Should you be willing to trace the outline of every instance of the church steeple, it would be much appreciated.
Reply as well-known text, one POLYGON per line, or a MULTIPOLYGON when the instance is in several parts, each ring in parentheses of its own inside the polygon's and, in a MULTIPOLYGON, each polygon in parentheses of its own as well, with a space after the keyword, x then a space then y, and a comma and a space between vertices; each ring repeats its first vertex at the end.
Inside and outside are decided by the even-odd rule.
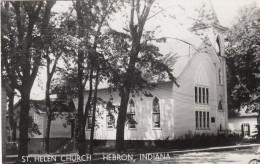
POLYGON ((210 28, 213 28, 213 34, 211 42, 215 48, 217 55, 221 56, 225 56, 224 49, 224 40, 226 33, 228 29, 220 24, 220 22, 218 18, 212 2, 212 0, 209 0, 209 3, 211 11, 213 15, 212 27, 210 28))
POLYGON ((221 56, 225 56, 224 51, 224 39, 228 29, 225 27, 221 25, 216 13, 215 9, 214 9, 212 1, 211 0, 206 2, 209 2, 202 5, 202 7, 199 12, 198 18, 194 24, 192 28, 190 28, 190 31, 194 32, 203 39, 207 37, 210 41, 213 47, 215 48, 217 55, 221 56), (203 18, 200 17, 205 17, 203 18))
POLYGON ((213 22, 217 24, 221 24, 220 23, 215 10, 214 8, 211 0, 209 0, 211 11, 212 9, 212 13, 214 18, 213 17, 213 22))

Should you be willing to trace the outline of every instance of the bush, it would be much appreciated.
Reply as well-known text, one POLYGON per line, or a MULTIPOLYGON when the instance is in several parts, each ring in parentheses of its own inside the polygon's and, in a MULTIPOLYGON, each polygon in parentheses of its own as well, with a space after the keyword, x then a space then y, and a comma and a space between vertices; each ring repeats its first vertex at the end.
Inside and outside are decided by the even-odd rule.
POLYGON ((171 140, 170 141, 167 137, 165 140, 156 140, 155 142, 155 146, 158 147, 165 148, 178 149, 197 148, 208 147, 217 146, 221 146, 234 145, 238 142, 240 141, 240 136, 237 134, 231 134, 227 135, 219 134, 201 133, 193 133, 189 131, 189 132, 178 138, 171 140))

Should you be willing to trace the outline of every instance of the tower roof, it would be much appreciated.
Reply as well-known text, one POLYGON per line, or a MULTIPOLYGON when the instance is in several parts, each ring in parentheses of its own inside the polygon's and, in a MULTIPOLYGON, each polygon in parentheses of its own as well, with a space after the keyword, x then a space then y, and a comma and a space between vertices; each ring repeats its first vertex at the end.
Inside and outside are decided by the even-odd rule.
POLYGON ((212 3, 212 0, 209 1, 212 12, 214 19, 213 17, 213 22, 217 24, 221 24, 220 23, 215 10, 212 3))
POLYGON ((216 12, 213 5, 212 1, 206 1, 209 3, 204 3, 200 9, 199 8, 198 18, 196 18, 194 23, 192 27, 188 29, 191 31, 195 31, 195 32, 199 30, 203 30, 209 28, 214 28, 223 33, 224 33, 229 29, 223 26, 222 26, 219 20, 216 12))

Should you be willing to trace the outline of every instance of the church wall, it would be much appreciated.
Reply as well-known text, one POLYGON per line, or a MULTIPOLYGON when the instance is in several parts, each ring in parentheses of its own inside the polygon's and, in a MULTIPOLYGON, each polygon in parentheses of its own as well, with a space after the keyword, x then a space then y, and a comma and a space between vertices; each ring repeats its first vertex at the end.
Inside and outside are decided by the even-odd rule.
POLYGON ((220 61, 221 61, 217 66, 221 71, 222 75, 221 79, 219 79, 219 75, 218 73, 216 78, 217 80, 217 94, 218 102, 221 101, 222 103, 223 110, 218 110, 219 116, 217 122, 218 120, 218 128, 220 128, 220 124, 221 125, 223 129, 227 129, 228 117, 227 112, 228 114, 227 97, 226 80, 226 74, 223 73, 226 71, 226 63, 225 58, 221 57, 220 56, 220 61))
MULTIPOLYGON (((50 138, 71 138, 71 125, 67 125, 65 126, 63 125, 67 123, 67 121, 65 118, 66 113, 63 113, 64 116, 60 116, 56 118, 54 119, 56 120, 52 120, 51 125, 50 138)), ((33 133, 33 135, 29 135, 29 138, 32 139, 36 139, 36 138, 40 139, 44 138, 47 125, 47 117, 46 113, 37 113, 35 109, 33 109, 35 107, 31 107, 32 109, 30 109, 29 114, 29 115, 34 121, 36 123, 41 134, 40 135, 38 134, 33 133)), ((19 128, 17 128, 17 138, 19 138, 19 128)))
MULTIPOLYGON (((129 124, 126 124, 125 129, 125 140, 151 140, 164 139, 167 137, 174 138, 173 126, 174 128, 173 114, 174 110, 173 109, 173 104, 174 102, 172 98, 172 82, 164 83, 158 84, 156 88, 151 92, 153 96, 157 96, 159 98, 160 106, 160 119, 161 117, 160 124, 161 128, 153 128, 152 119, 152 105, 153 97, 142 96, 142 98, 137 96, 133 97, 136 107, 135 116, 137 123, 135 129, 129 129, 129 124)), ((98 107, 99 113, 103 113, 99 116, 97 116, 98 127, 95 131, 95 135, 94 138, 100 140, 116 140, 116 128, 108 129, 106 124, 106 118, 107 110, 100 106, 98 107)), ((103 89, 98 91, 98 97, 99 97, 108 102, 110 98, 110 94, 107 89, 103 89)), ((120 105, 120 97, 117 92, 111 93, 113 100, 113 105, 120 105)), ((90 130, 86 130, 86 139, 89 139, 90 134, 90 130)), ((87 100, 87 92, 84 97, 85 97, 85 103, 87 100)))
POLYGON ((175 103, 175 116, 174 114, 175 126, 174 130, 175 130, 176 137, 179 137, 190 131, 194 133, 217 133, 216 122, 217 111, 216 90, 216 70, 214 65, 209 55, 207 54, 201 53, 194 55, 191 61, 186 67, 183 72, 179 77, 177 82, 180 84, 180 87, 175 87, 174 85, 173 91, 175 103), (205 105, 203 104, 195 104, 195 92, 194 90, 196 85, 199 86, 207 86, 209 89, 209 103, 205 105), (209 128, 205 128, 201 129, 196 127, 196 122, 195 111, 204 111, 209 112, 209 128), (201 74, 197 77, 197 81, 195 81, 195 77, 197 74, 201 74), (196 72, 198 68, 202 72, 196 72), (212 119, 212 116, 214 120, 215 118, 215 123, 212 119))

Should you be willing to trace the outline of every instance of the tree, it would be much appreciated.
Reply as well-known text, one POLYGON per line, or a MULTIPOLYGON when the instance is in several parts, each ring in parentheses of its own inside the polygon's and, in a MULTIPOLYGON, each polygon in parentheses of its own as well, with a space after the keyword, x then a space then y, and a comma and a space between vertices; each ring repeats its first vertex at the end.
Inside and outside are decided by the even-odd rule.
POLYGON ((49 25, 50 16, 51 10, 56 1, 19 2, 16 2, 6 2, 2 3, 2 31, 1 35, 2 53, 2 57, 3 63, 6 73, 12 84, 21 94, 21 109, 20 113, 19 134, 19 160, 23 156, 28 155, 28 120, 30 105, 30 93, 39 68, 41 62, 42 56, 41 50, 43 49, 45 42, 44 36, 49 25), (11 3, 12 7, 8 5, 11 3))
MULTIPOLYGON (((47 117, 47 124, 45 136, 45 152, 49 154, 49 139, 51 127, 51 122, 53 118, 53 110, 51 106, 50 93, 51 86, 52 80, 54 74, 57 70, 57 64, 62 55, 68 51, 66 47, 70 46, 70 42, 68 40, 65 32, 62 32, 62 29, 55 28, 55 23, 54 21, 52 25, 48 30, 48 31, 46 35, 48 39, 48 41, 45 45, 43 53, 44 53, 43 57, 46 61, 46 68, 47 78, 45 90, 45 101, 47 117)), ((63 57, 65 58, 64 54, 63 57)))
POLYGON ((15 89, 11 84, 9 80, 7 79, 6 75, 2 75, 2 78, 4 82, 5 82, 7 86, 8 85, 10 89, 8 91, 7 89, 8 105, 8 117, 9 123, 11 130, 12 134, 11 135, 11 141, 15 142, 17 137, 16 135, 17 121, 15 120, 14 105, 14 98, 16 94, 15 89))
POLYGON ((117 122, 116 143, 116 147, 118 151, 122 151, 124 148, 124 131, 126 118, 126 114, 129 97, 131 90, 132 85, 130 80, 128 79, 134 79, 134 73, 136 61, 141 48, 141 44, 140 43, 143 32, 144 26, 148 17, 151 7, 154 1, 155 0, 149 0, 145 2, 142 12, 140 12, 140 1, 138 0, 136 2, 133 0, 131 2, 131 10, 129 26, 130 34, 132 43, 131 44, 131 49, 129 53, 129 58, 130 56, 128 67, 126 71, 126 75, 123 82, 124 86, 124 87, 121 88, 121 99, 117 122), (133 24, 135 23, 135 11, 137 14, 137 24, 133 24))
POLYGON ((85 154, 85 123, 83 103, 84 97, 84 90, 87 79, 88 81, 88 75, 89 77, 89 81, 90 87, 89 98, 86 107, 86 109, 89 103, 90 105, 90 99, 92 96, 92 84, 93 68, 89 65, 90 70, 87 77, 84 83, 84 76, 83 72, 84 68, 84 58, 90 59, 87 52, 89 47, 89 43, 88 43, 90 35, 89 35, 92 29, 94 23, 92 17, 93 19, 93 16, 91 10, 93 6, 97 2, 91 1, 75 1, 77 2, 72 2, 74 3, 74 7, 76 11, 78 28, 78 32, 77 36, 83 41, 79 44, 80 46, 77 53, 77 65, 78 83, 77 81, 78 87, 77 86, 78 92, 78 109, 77 118, 78 136, 77 140, 78 150, 79 155, 81 155, 85 154), (85 49, 80 48, 82 45, 83 47, 85 43, 86 44, 85 49))
POLYGON ((16 141, 16 121, 14 119, 14 100, 15 92, 13 87, 12 90, 12 91, 8 93, 8 101, 9 99, 8 109, 9 123, 12 130, 12 141, 16 141))
POLYGON ((159 52, 159 48, 154 44, 157 42, 162 42, 166 40, 165 38, 156 39, 154 35, 154 31, 145 31, 144 28, 146 21, 155 15, 149 17, 150 10, 155 0, 148 0, 143 2, 132 0, 130 2, 131 7, 129 27, 123 28, 125 32, 121 32, 111 29, 109 33, 109 39, 103 44, 111 46, 105 52, 111 52, 110 61, 110 71, 109 73, 111 78, 108 78, 108 82, 110 83, 111 87, 119 90, 119 94, 121 98, 119 109, 117 122, 116 143, 116 148, 118 152, 124 151, 124 130, 126 122, 131 122, 131 120, 127 119, 127 108, 130 94, 135 95, 147 94, 155 86, 154 83, 167 77, 171 80, 175 82, 175 78, 171 74, 171 69, 166 64, 166 58, 163 59, 163 55, 159 52))
MULTIPOLYGON (((103 55, 105 54, 98 52, 103 50, 101 50, 100 43, 102 39, 102 30, 103 26, 107 23, 108 18, 111 13, 115 12, 116 4, 116 0, 108 0, 104 1, 78 1, 74 2, 74 7, 76 11, 78 28, 78 32, 77 36, 81 39, 80 46, 77 52, 77 59, 78 87, 78 96, 79 100, 78 103, 78 116, 79 136, 78 140, 79 150, 79 154, 85 154, 85 133, 86 119, 88 118, 88 114, 91 108, 91 104, 93 92, 93 82, 95 78, 96 85, 95 85, 93 117, 95 116, 95 105, 97 97, 97 89, 99 82, 101 73, 100 66, 103 63, 99 60, 105 61, 103 55), (85 108, 85 112, 83 109, 83 93, 87 80, 89 83, 89 92, 88 97, 85 108)), ((93 127, 91 130, 90 145, 90 149, 91 155, 93 152, 93 140, 94 134, 95 118, 93 118, 93 127)))
MULTIPOLYGON (((260 80, 260 18, 259 20, 260 8, 254 3, 241 9, 240 10, 239 15, 236 19, 236 23, 232 27, 229 32, 228 36, 226 40, 228 44, 226 49, 228 72, 228 77, 227 75, 229 102, 229 110, 230 114, 235 114, 236 109, 240 110, 241 107, 247 106, 248 111, 258 112, 258 117, 260 117, 260 86, 259 88, 260 80)), ((256 136, 259 141, 260 137, 260 124, 258 121, 257 126, 257 132, 256 136)))
POLYGON ((229 107, 231 113, 234 109, 239 109, 243 106, 248 106, 251 110, 256 111, 260 110, 259 106, 260 100, 260 90, 259 86, 260 80, 260 27, 260 20, 258 16, 260 13, 259 7, 254 3, 249 6, 245 7, 240 10, 239 15, 236 19, 236 23, 230 28, 227 39, 226 40, 228 45, 226 49, 227 62, 228 70, 228 83, 229 107))

